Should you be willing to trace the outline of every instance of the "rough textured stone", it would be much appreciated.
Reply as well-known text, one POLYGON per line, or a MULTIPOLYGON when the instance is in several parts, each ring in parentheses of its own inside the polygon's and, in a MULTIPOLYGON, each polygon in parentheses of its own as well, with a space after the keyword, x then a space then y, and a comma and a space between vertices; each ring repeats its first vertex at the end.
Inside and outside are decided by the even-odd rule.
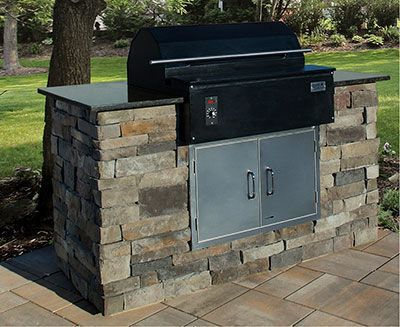
POLYGON ((271 231, 269 232, 263 233, 256 235, 240 239, 234 240, 231 243, 231 247, 233 250, 242 249, 247 249, 255 247, 262 246, 277 242, 280 238, 279 232, 271 231))
POLYGON ((375 106, 370 106, 372 107, 366 107, 365 110, 365 123, 369 124, 370 123, 375 123, 377 120, 377 109, 379 109, 375 106))
POLYGON ((99 125, 113 124, 121 122, 126 121, 134 120, 135 116, 134 114, 135 110, 136 109, 130 109, 128 110, 122 110, 101 112, 97 113, 97 119, 96 123, 99 125))
POLYGON ((96 160, 104 161, 130 157, 136 156, 137 154, 137 149, 139 149, 135 146, 130 146, 132 147, 127 147, 111 149, 107 150, 95 150, 93 153, 93 158, 96 160))
POLYGON ((370 165, 377 164, 378 162, 378 158, 377 154, 373 154, 373 155, 358 157, 351 158, 345 159, 341 159, 341 170, 343 171, 356 168, 363 167, 370 165))
POLYGON ((269 257, 275 254, 282 252, 284 249, 284 245, 283 241, 281 241, 268 245, 246 250, 242 250, 242 253, 243 263, 245 263, 256 260, 269 257))
POLYGON ((205 258, 221 254, 230 251, 230 247, 228 243, 224 244, 222 244, 213 246, 203 249, 201 249, 186 253, 178 255, 174 255, 173 258, 173 264, 176 265, 181 265, 185 264, 205 258))
POLYGON ((106 208, 118 206, 130 206, 134 205, 139 199, 139 195, 137 187, 127 187, 120 189, 108 189, 100 191, 93 191, 94 196, 94 200, 97 205, 103 208, 106 208))
POLYGON ((98 210, 98 214, 96 223, 102 227, 109 227, 115 225, 126 224, 140 220, 139 219, 139 206, 136 205, 132 206, 128 206, 108 208, 103 208, 98 210))
POLYGON ((156 284, 151 286, 138 289, 124 294, 124 309, 127 310, 135 308, 149 304, 162 301, 165 298, 164 293, 164 289, 162 284, 156 284))
POLYGON ((104 298, 104 315, 109 315, 123 311, 124 307, 124 297, 123 295, 119 295, 117 296, 104 298))
POLYGON ((142 288, 154 285, 159 283, 157 272, 153 271, 152 272, 148 272, 140 276, 140 287, 142 288))
POLYGON ((156 217, 145 219, 139 221, 131 224, 126 224, 122 225, 122 235, 125 240, 135 240, 147 237, 150 235, 154 236, 160 234, 184 229, 189 226, 189 222, 188 211, 178 212, 174 214, 156 217))
POLYGON ((314 228, 314 229, 317 234, 321 232, 330 231, 331 231, 340 226, 352 220, 353 218, 351 214, 347 212, 343 212, 341 213, 317 220, 316 224, 314 228))
POLYGON ((366 203, 369 204, 374 203, 378 203, 379 201, 379 191, 377 190, 373 190, 375 191, 369 192, 366 195, 366 203))
POLYGON ((91 175, 92 177, 97 178, 105 179, 114 177, 115 169, 115 162, 116 161, 113 160, 109 161, 97 161, 95 166, 93 168, 93 172, 91 175))
POLYGON ((141 156, 142 155, 150 154, 154 153, 163 152, 174 150, 175 150, 177 146, 175 141, 167 141, 169 142, 155 143, 151 143, 140 146, 137 149, 137 154, 141 156))
POLYGON ((187 167, 189 163, 188 155, 189 149, 188 151, 188 146, 179 146, 177 149, 177 167, 187 167))
POLYGON ((312 243, 306 244, 303 247, 303 260, 309 259, 329 253, 333 251, 333 238, 328 239, 312 243))
POLYGON ((319 128, 319 145, 322 147, 327 145, 327 125, 320 125, 319 128))
POLYGON ((118 178, 104 179, 92 179, 90 182, 93 188, 99 191, 105 190, 108 189, 117 189, 128 188, 128 187, 136 189, 138 184, 138 176, 132 176, 118 178))
POLYGON ((94 142, 94 144, 98 149, 103 150, 110 150, 119 148, 130 147, 134 147, 145 144, 148 142, 149 138, 147 134, 143 134, 141 135, 137 135, 126 137, 122 137, 100 141, 94 142))
POLYGON ((133 255, 131 257, 131 262, 133 263, 137 263, 148 262, 154 260, 160 259, 164 257, 189 251, 189 246, 187 242, 185 241, 178 241, 174 243, 174 244, 163 247, 156 250, 133 255))
POLYGON ((344 204, 344 209, 347 211, 352 211, 360 207, 366 203, 366 194, 363 194, 347 198, 343 200, 344 204))
POLYGON ((327 144, 330 145, 341 145, 346 143, 353 142, 361 141, 366 139, 366 131, 364 126, 356 126, 352 127, 333 129, 328 129, 327 132, 327 144))
POLYGON ((176 140, 177 137, 176 132, 175 130, 170 130, 172 131, 153 133, 151 133, 148 135, 149 139, 149 143, 165 142, 172 141, 176 140))
POLYGON ((379 177, 379 165, 374 165, 372 166, 366 167, 366 175, 367 179, 374 179, 379 177))
POLYGON ((103 245, 99 246, 99 258, 103 260, 106 259, 112 259, 116 257, 125 256, 129 256, 131 253, 131 246, 129 242, 117 242, 119 243, 115 243, 103 245))
POLYGON ((101 244, 105 244, 117 242, 122 240, 121 234, 121 230, 120 226, 111 226, 109 227, 99 227, 100 237, 100 242, 101 244))
POLYGON ((204 258, 206 259, 202 259, 181 265, 177 265, 166 267, 165 268, 157 269, 158 276, 160 280, 163 280, 172 279, 179 276, 186 275, 194 273, 200 273, 200 272, 208 270, 208 259, 204 258))
POLYGON ((366 125, 366 133, 367 139, 375 139, 377 136, 377 128, 375 123, 371 123, 366 125))
POLYGON ((187 184, 181 184, 172 186, 160 187, 141 189, 139 192, 139 198, 140 214, 144 216, 156 216, 170 213, 179 209, 185 209, 187 206, 187 184))
POLYGON ((361 207, 355 210, 354 210, 350 213, 353 217, 355 219, 359 218, 372 217, 376 216, 378 211, 378 207, 377 204, 373 203, 375 204, 368 204, 361 207))
POLYGON ((176 122, 176 117, 173 115, 169 116, 161 117, 143 120, 138 120, 126 122, 121 122, 121 130, 122 136, 127 136, 145 134, 156 133, 163 132, 171 130, 175 130, 176 122))
POLYGON ((377 104, 377 93, 373 91, 369 90, 359 90, 361 91, 357 91, 351 92, 352 105, 354 108, 361 107, 372 106, 376 106, 377 104))
POLYGON ((150 272, 162 269, 166 269, 172 266, 172 261, 171 256, 156 260, 150 262, 133 264, 131 267, 132 269, 132 276, 134 276, 146 274, 150 272))
POLYGON ((329 195, 332 200, 343 199, 357 195, 364 193, 366 191, 365 184, 363 181, 359 181, 361 182, 357 182, 340 186, 336 186, 330 189, 329 190, 329 195))
POLYGON ((118 159, 116 161, 116 177, 122 177, 137 174, 142 174, 148 172, 172 168, 175 166, 175 155, 174 151, 170 151, 166 152, 146 155, 142 156, 118 159))
POLYGON ((313 222, 311 221, 305 223, 289 227, 283 228, 277 231, 276 232, 278 236, 279 234, 281 238, 285 240, 288 239, 298 237, 309 234, 313 232, 313 222))
POLYGON ((350 92, 346 91, 348 90, 341 91, 336 93, 336 90, 339 88, 335 88, 334 103, 335 110, 346 110, 351 107, 351 101, 350 92))
POLYGON ((191 293, 195 291, 209 287, 211 284, 211 277, 209 271, 205 271, 198 274, 191 274, 171 280, 164 281, 165 297, 173 297, 177 296, 191 293))
POLYGON ((173 186, 181 184, 186 184, 188 176, 188 170, 185 166, 180 168, 175 168, 154 172, 144 174, 140 179, 139 184, 139 188, 143 189, 148 188, 152 188, 169 186, 173 186))
POLYGON ((336 186, 340 186, 353 183, 355 182, 362 181, 365 179, 365 172, 364 168, 360 168, 358 169, 338 172, 334 175, 335 177, 335 184, 336 186))
POLYGON ((160 106, 144 108, 139 108, 135 109, 135 119, 148 119, 157 118, 161 116, 175 116, 176 112, 176 110, 175 105, 169 105, 167 106, 160 106))
POLYGON ((345 115, 336 115, 335 118, 335 122, 331 124, 328 125, 328 130, 332 129, 341 128, 351 127, 355 126, 360 125, 363 123, 364 119, 363 111, 359 110, 347 110, 345 115))
POLYGON ((334 177, 331 173, 330 175, 320 176, 320 187, 323 188, 329 188, 334 186, 334 177))
POLYGON ((335 236, 337 234, 336 233, 335 229, 328 229, 320 231, 307 235, 297 238, 291 239, 285 241, 286 245, 286 249, 291 249, 299 247, 309 243, 321 241, 335 236))
POLYGON ((363 156, 370 154, 375 154, 378 152, 379 144, 379 139, 374 139, 372 140, 367 140, 360 142, 351 143, 342 145, 342 158, 358 157, 363 156))
POLYGON ((302 261, 303 251, 302 247, 298 247, 296 248, 290 249, 270 257, 270 269, 272 270, 292 265, 296 264, 302 261))
POLYGON ((320 160, 323 161, 329 161, 337 159, 340 159, 341 155, 341 147, 339 146, 328 146, 326 147, 321 147, 320 152, 320 160))
POLYGON ((320 175, 322 176, 332 174, 338 172, 340 169, 340 160, 338 159, 339 160, 321 161, 320 164, 320 175))
POLYGON ((366 229, 356 232, 354 232, 354 246, 358 246, 364 244, 375 241, 378 237, 377 232, 378 229, 376 227, 374 228, 370 228, 366 229))
POLYGON ((341 251, 350 248, 352 245, 353 240, 352 239, 352 235, 348 234, 346 235, 341 235, 334 237, 333 242, 333 250, 336 251, 341 251))
POLYGON ((240 259, 239 252, 234 251, 230 251, 230 252, 215 256, 209 258, 209 268, 211 271, 218 270, 222 270, 236 266, 237 266, 241 263, 240 259))
POLYGON ((105 296, 113 296, 121 294, 137 289, 141 286, 140 283, 140 277, 138 276, 133 276, 135 277, 130 277, 122 280, 116 281, 103 285, 103 291, 105 296))
POLYGON ((114 259, 99 260, 99 264, 100 280, 102 284, 106 284, 112 282, 125 279, 130 277, 130 256, 122 256, 124 257, 112 258, 114 259))
POLYGON ((371 180, 367 180, 367 190, 368 192, 376 190, 378 188, 377 179, 369 179, 371 180))

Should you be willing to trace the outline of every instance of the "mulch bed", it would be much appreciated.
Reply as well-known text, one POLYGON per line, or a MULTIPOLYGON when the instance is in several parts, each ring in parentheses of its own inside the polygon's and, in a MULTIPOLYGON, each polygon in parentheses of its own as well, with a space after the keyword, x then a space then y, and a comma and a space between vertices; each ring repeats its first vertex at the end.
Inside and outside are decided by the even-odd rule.
POLYGON ((32 68, 20 67, 16 69, 11 71, 0 70, 0 77, 7 76, 19 76, 35 74, 41 73, 45 73, 49 70, 46 68, 32 68))
POLYGON ((378 186, 380 194, 380 198, 382 198, 384 192, 389 189, 398 189, 399 185, 398 184, 398 179, 394 182, 389 181, 389 178, 393 176, 397 173, 399 172, 399 165, 400 163, 398 158, 392 157, 384 157, 379 160, 380 169, 380 175, 378 179, 378 186))

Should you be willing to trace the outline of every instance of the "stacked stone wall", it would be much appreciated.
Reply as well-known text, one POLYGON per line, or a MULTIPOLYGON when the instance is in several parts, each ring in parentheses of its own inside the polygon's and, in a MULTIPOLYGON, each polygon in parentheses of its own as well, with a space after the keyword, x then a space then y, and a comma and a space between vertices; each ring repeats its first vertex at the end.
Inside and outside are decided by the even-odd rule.
POLYGON ((176 147, 176 110, 175 105, 99 112, 54 99, 53 114, 52 149, 55 163, 53 173, 55 246, 60 266, 81 294, 106 314, 115 313, 230 281, 255 273, 298 263, 303 260, 365 243, 376 239, 378 192, 377 188, 379 140, 376 136, 377 93, 374 84, 335 88, 335 123, 320 127, 321 219, 294 226, 192 251, 189 210, 187 147, 176 147))

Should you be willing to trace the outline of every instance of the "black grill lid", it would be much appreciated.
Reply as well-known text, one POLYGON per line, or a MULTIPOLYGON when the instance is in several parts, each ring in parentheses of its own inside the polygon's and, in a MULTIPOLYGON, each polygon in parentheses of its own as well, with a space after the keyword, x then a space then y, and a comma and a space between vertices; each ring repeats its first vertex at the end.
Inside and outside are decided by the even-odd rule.
POLYGON ((177 26, 146 28, 140 30, 132 42, 128 62, 128 85, 161 91, 169 91, 174 90, 174 80, 195 81, 204 80, 218 76, 222 79, 233 79, 245 76, 261 75, 266 76, 274 72, 301 70, 304 66, 304 56, 296 35, 284 24, 280 22, 263 23, 229 24, 190 26, 177 26))

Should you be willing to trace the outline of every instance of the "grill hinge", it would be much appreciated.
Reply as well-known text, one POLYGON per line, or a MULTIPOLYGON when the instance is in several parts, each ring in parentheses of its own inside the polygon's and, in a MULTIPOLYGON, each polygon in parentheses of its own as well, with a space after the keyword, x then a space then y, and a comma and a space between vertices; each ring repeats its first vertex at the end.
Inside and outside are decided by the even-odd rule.
POLYGON ((318 145, 318 144, 317 140, 314 140, 314 153, 318 153, 317 152, 318 147, 317 149, 318 145))
POLYGON ((315 203, 318 203, 318 193, 316 190, 314 193, 315 197, 314 201, 315 199, 315 203))
POLYGON ((196 163, 194 159, 193 162, 193 174, 196 174, 196 163))
POLYGON ((195 218, 195 230, 198 231, 198 220, 199 219, 195 218))

